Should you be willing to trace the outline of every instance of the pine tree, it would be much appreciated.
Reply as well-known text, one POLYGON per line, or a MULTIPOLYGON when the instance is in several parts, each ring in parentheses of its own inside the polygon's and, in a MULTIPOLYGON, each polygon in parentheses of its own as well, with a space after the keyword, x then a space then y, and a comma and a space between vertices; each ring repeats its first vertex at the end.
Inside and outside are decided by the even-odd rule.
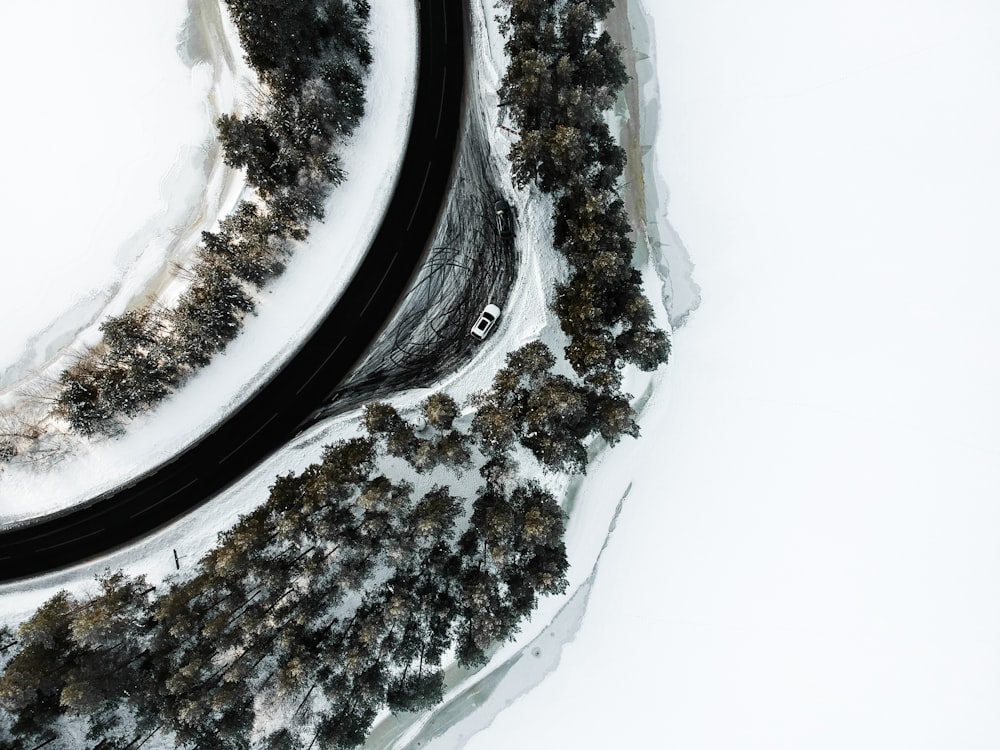
POLYGON ((103 385, 102 371, 98 362, 93 356, 85 356, 61 374, 59 378, 60 390, 53 410, 54 414, 67 420, 72 428, 84 435, 115 434, 121 430, 121 425, 114 410, 107 400, 103 385))
POLYGON ((444 686, 444 672, 439 669, 421 670, 397 677, 388 687, 386 701, 389 709, 395 713, 406 712, 424 711, 438 704, 443 698, 444 686))
POLYGON ((449 430, 428 443, 430 457, 426 462, 428 466, 445 465, 457 471, 467 468, 472 465, 472 457, 468 446, 469 440, 467 434, 454 430, 449 430))
POLYGON ((635 438, 639 438, 639 428, 634 419, 635 414, 630 405, 627 397, 622 395, 614 395, 606 391, 591 393, 589 408, 599 433, 611 446, 616 445, 623 435, 629 435, 635 438))
POLYGON ((469 530, 463 535, 460 545, 463 569, 459 582, 462 593, 462 615, 456 627, 459 657, 464 663, 473 664, 484 657, 491 643, 511 637, 519 620, 534 608, 538 596, 565 591, 567 562, 563 540, 563 513, 552 496, 534 483, 517 485, 510 494, 493 490, 484 491, 476 500, 469 530))
POLYGON ((408 530, 416 544, 422 547, 429 547, 449 539, 453 535, 455 523, 462 510, 459 499, 450 493, 447 487, 436 485, 428 492, 409 510, 403 525, 408 530))
POLYGON ((71 638, 80 651, 75 665, 67 670, 66 684, 61 693, 60 701, 67 709, 81 716, 91 715, 101 707, 110 708, 122 695, 136 690, 144 681, 143 660, 149 648, 144 635, 148 632, 151 616, 149 596, 154 589, 142 577, 131 579, 118 570, 98 578, 101 593, 74 612, 71 625, 71 638))
POLYGON ((292 184, 294 179, 294 167, 283 159, 281 153, 281 143, 269 121, 259 116, 240 117, 224 113, 217 121, 219 139, 223 147, 225 163, 232 167, 246 169, 247 181, 265 196, 272 194, 280 187, 292 184))
POLYGON ((221 349, 236 335, 241 325, 242 317, 253 309, 253 303, 240 284, 221 268, 206 264, 198 267, 198 279, 182 296, 171 316, 176 335, 178 348, 185 363, 190 367, 198 367, 204 364, 212 353, 221 349))
POLYGON ((0 679, 0 705, 14 717, 12 728, 13 736, 29 739, 35 744, 57 736, 56 722, 62 714, 60 695, 65 683, 65 673, 76 665, 78 650, 71 637, 70 625, 72 613, 78 603, 66 592, 62 591, 52 597, 17 629, 18 644, 0 679))
POLYGON ((256 747, 260 750, 304 750, 304 746, 298 736, 294 735, 286 726, 267 735, 256 747))
POLYGON ((283 256, 287 253, 285 235, 290 235, 292 230, 283 223, 262 212, 250 201, 244 200, 220 224, 218 232, 202 232, 201 257, 209 263, 213 258, 221 262, 230 273, 237 278, 259 287, 283 269, 283 256))
POLYGON ((420 406, 421 412, 427 421, 428 425, 438 430, 443 431, 451 430, 454 420, 459 416, 459 408, 457 402, 448 394, 440 392, 431 395, 422 402, 420 406))

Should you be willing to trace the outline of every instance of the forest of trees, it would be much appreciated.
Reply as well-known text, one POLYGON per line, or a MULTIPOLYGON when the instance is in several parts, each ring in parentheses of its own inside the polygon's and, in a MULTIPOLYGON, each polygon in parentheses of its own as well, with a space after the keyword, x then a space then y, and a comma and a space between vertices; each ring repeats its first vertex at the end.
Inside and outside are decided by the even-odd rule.
POLYGON ((157 732, 170 733, 181 746, 205 748, 301 748, 314 739, 323 749, 361 745, 377 712, 386 706, 396 712, 428 709, 442 698, 444 657, 452 652, 463 666, 483 664, 492 645, 510 638, 540 596, 561 592, 567 584, 562 511, 552 494, 512 473, 487 479, 472 498, 458 496, 439 482, 418 493, 410 482, 390 479, 379 469, 386 455, 398 455, 420 474, 445 466, 454 477, 473 461, 482 465, 477 436, 454 427, 459 405, 440 392, 422 402, 426 436, 421 436, 387 404, 370 404, 365 410, 366 435, 327 447, 320 463, 276 479, 267 501, 224 534, 187 579, 158 588, 118 572, 100 578, 98 595, 83 600, 62 592, 51 599, 14 633, 0 633, 3 673, 0 679, 0 703, 9 714, 9 732, 26 748, 54 741, 53 747, 74 747, 72 737, 86 737, 88 747, 128 748, 157 732), (287 717, 290 723, 267 736, 251 734, 259 706, 297 706, 287 717))
POLYGON ((520 136, 509 153, 515 181, 522 185, 532 183, 555 200, 553 245, 566 258, 571 270, 570 279, 557 284, 554 309, 569 340, 564 354, 576 373, 600 393, 617 393, 620 386, 620 368, 625 362, 650 371, 667 360, 670 340, 652 322, 653 309, 642 291, 640 274, 632 265, 632 228, 619 192, 626 154, 612 137, 604 116, 627 79, 619 49, 606 32, 596 33, 597 24, 610 12, 613 0, 592 0, 545 2, 541 0, 497 0, 508 12, 500 21, 510 61, 498 92, 520 136))
MULTIPOLYGON (((522 135, 510 153, 514 176, 522 184, 533 183, 555 199, 554 244, 570 263, 570 277, 557 285, 554 308, 568 337, 566 369, 545 343, 534 341, 510 353, 488 388, 470 398, 471 416, 446 392, 422 401, 420 430, 386 402, 364 406, 361 436, 329 446, 314 466, 276 478, 266 501, 225 533, 187 576, 155 586, 117 571, 104 574, 93 597, 58 593, 15 631, 0 629, 0 748, 138 748, 159 732, 186 748, 350 748, 362 744, 379 710, 422 711, 441 701, 449 658, 463 665, 482 665, 495 645, 512 637, 541 597, 566 590, 564 517, 556 498, 526 477, 536 468, 552 472, 586 472, 589 444, 598 436, 609 444, 639 433, 620 373, 626 362, 651 371, 669 355, 668 338, 656 328, 632 261, 631 229, 617 192, 625 155, 610 136, 603 115, 626 80, 618 48, 596 28, 610 8, 610 0, 499 0, 510 61, 500 93, 522 135)), ((249 303, 244 289, 280 266, 283 251, 268 228, 277 225, 303 231, 307 218, 293 189, 332 169, 295 123, 314 122, 311 133, 326 132, 322 117, 303 104, 302 92, 330 83, 321 60, 336 37, 360 60, 360 26, 336 24, 313 7, 231 0, 233 16, 260 36, 245 40, 247 54, 276 93, 278 119, 229 123, 241 145, 226 152, 253 172, 261 193, 276 198, 290 213, 245 204, 204 242, 205 273, 192 287, 187 324, 142 310, 105 324, 106 347, 65 384, 85 394, 113 389, 123 407, 95 411, 100 425, 162 397, 163 383, 191 366, 197 335, 223 344, 249 303), (176 360, 163 352, 164 341, 180 341, 185 330, 188 358, 176 360), (316 53, 312 57, 290 56, 283 46, 297 41, 316 53), (221 314, 200 309, 207 295, 225 299, 221 314), (294 158, 305 171, 291 181, 294 158), (128 374, 135 362, 145 373, 128 374)), ((368 7, 354 1, 351 18, 363 21, 368 7)))

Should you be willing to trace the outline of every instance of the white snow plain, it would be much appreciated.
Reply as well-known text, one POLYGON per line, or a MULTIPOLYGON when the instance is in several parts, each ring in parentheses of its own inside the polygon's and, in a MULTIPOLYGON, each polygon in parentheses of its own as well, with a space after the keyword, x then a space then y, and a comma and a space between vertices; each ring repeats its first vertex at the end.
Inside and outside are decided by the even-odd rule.
POLYGON ((703 305, 675 335, 673 360, 642 417, 643 437, 633 448, 606 456, 630 491, 599 567, 585 617, 555 672, 462 745, 472 750, 518 747, 609 748, 993 748, 1000 744, 1000 524, 999 297, 994 289, 1000 257, 995 207, 1000 203, 1000 102, 996 95, 1000 6, 984 1, 773 0, 763 3, 630 0, 634 25, 652 25, 660 96, 656 148, 669 202, 661 206, 692 254, 703 305))

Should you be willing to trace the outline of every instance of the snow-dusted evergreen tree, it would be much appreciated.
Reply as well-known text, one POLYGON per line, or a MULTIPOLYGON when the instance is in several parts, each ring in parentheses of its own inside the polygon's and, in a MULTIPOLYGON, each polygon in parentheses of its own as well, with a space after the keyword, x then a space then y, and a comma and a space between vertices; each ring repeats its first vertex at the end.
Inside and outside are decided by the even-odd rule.
POLYGON ((393 406, 383 402, 370 402, 363 407, 363 418, 365 427, 373 437, 379 438, 384 444, 386 450, 390 455, 403 458, 412 463, 415 457, 417 449, 420 444, 420 439, 416 436, 414 426, 404 420, 393 406))
POLYGON ((66 674, 66 682, 60 694, 60 702, 67 713, 81 717, 88 722, 88 737, 95 740, 110 740, 116 737, 129 741, 137 732, 150 731, 148 717, 136 717, 123 710, 125 696, 148 688, 147 660, 149 652, 148 636, 151 619, 151 595, 154 589, 142 577, 130 578, 120 571, 106 574, 99 579, 100 593, 72 613, 71 637, 78 649, 78 656, 66 674))
POLYGON ((171 311, 171 319, 174 329, 174 339, 177 355, 183 364, 193 369, 206 364, 214 352, 222 349, 239 331, 243 316, 254 308, 250 298, 239 282, 221 268, 208 265, 202 268, 195 283, 183 293, 177 307, 171 311))
POLYGON ((489 646, 512 636, 521 618, 533 609, 539 595, 562 593, 567 585, 565 574, 567 564, 563 539, 563 518, 561 509, 551 494, 532 483, 517 485, 511 493, 488 489, 477 497, 469 530, 463 536, 460 543, 462 569, 459 578, 461 614, 456 624, 457 651, 460 662, 471 665, 480 663, 485 659, 489 646))
MULTIPOLYGON (((553 371, 556 359, 542 342, 533 342, 509 354, 506 366, 496 373, 491 389, 475 395, 472 400, 478 408, 470 429, 481 450, 492 461, 483 468, 484 474, 492 483, 503 479, 503 474, 510 471, 510 465, 500 459, 517 443, 527 448, 546 470, 585 473, 588 459, 584 440, 598 431, 613 444, 623 434, 637 434, 630 407, 625 397, 617 393, 619 378, 615 368, 607 379, 613 388, 598 390, 586 383, 580 383, 553 371), (628 414, 618 413, 623 406, 628 414)), ((615 360, 603 364, 611 367, 615 360)))
POLYGON ((107 402, 102 384, 99 363, 94 355, 86 355, 59 376, 60 389, 53 410, 54 414, 68 421, 72 428, 84 435, 105 434, 113 434, 121 428, 113 410, 107 402))
POLYGON ((240 202, 235 210, 221 222, 217 232, 202 232, 201 258, 209 262, 213 259, 222 263, 233 276, 260 288, 266 281, 280 273, 283 268, 283 259, 286 253, 286 235, 291 236, 292 229, 282 221, 276 221, 250 201, 245 200, 240 202))
POLYGON ((440 431, 446 431, 451 430, 454 422, 460 412, 459 407, 455 399, 445 392, 437 392, 427 397, 421 404, 421 411, 429 426, 440 431))
POLYGON ((12 731, 14 736, 38 745, 59 736, 58 721, 62 713, 60 700, 68 672, 76 666, 78 650, 71 636, 71 619, 78 602, 67 592, 61 591, 48 600, 27 620, 17 629, 17 643, 0 679, 0 707, 12 717, 12 731))
POLYGON ((471 464, 470 441, 466 434, 451 427, 458 413, 458 407, 453 398, 444 394, 434 394, 421 404, 421 410, 426 420, 429 431, 427 437, 418 436, 414 425, 403 419, 392 405, 381 402, 372 402, 364 406, 364 425, 371 435, 377 438, 388 454, 405 459, 418 473, 426 472, 441 464, 457 470, 467 467, 471 464))

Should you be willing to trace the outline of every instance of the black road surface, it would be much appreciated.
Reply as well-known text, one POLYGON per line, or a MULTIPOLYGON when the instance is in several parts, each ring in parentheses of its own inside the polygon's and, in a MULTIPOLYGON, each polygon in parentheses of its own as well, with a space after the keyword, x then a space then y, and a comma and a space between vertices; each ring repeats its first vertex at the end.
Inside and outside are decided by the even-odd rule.
POLYGON ((59 516, 0 534, 0 580, 7 581, 47 572, 108 552, 152 531, 217 494, 290 439, 324 405, 377 336, 404 291, 431 237, 448 186, 460 128, 465 69, 464 7, 461 0, 419 0, 419 60, 415 108, 405 156, 392 199, 371 248, 341 298, 296 355, 240 409, 210 433, 165 464, 127 485, 59 516))

